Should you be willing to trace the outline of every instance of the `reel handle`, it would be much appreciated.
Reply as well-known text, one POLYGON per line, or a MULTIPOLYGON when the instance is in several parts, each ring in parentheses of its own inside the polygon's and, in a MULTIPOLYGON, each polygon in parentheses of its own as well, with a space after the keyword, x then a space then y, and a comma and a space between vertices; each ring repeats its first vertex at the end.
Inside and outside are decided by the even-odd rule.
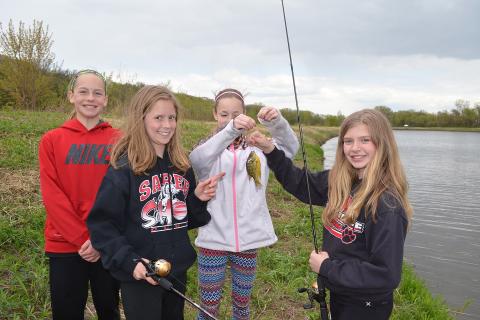
POLYGON ((164 275, 167 276, 170 271, 170 264, 168 261, 161 259, 148 263, 142 259, 135 259, 132 261, 142 263, 145 267, 147 271, 146 276, 153 278, 163 289, 173 292, 182 298, 189 303, 198 310, 202 312, 212 320, 218 320, 218 319, 198 304, 192 300, 176 289, 170 281, 162 276, 161 274, 164 274, 165 268, 158 268, 159 265, 158 262, 164 267, 168 264, 168 273, 164 275), (158 271, 162 269, 164 271, 158 271))
POLYGON ((307 293, 308 301, 307 303, 303 304, 303 308, 306 310, 311 309, 313 308, 313 304, 314 296, 315 294, 313 290, 309 288, 299 288, 296 290, 300 293, 304 293, 305 292, 307 293))

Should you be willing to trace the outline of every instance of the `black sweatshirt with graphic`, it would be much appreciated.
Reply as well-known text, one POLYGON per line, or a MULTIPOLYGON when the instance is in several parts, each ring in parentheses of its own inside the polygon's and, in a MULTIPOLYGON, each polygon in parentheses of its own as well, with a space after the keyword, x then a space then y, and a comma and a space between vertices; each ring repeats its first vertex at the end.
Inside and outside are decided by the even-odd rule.
POLYGON ((194 194, 196 183, 194 174, 191 168, 184 174, 175 170, 166 152, 164 158, 157 157, 157 161, 154 167, 148 170, 148 174, 135 175, 129 166, 125 158, 121 159, 122 165, 117 170, 110 166, 100 187, 93 207, 87 219, 87 223, 93 247, 100 252, 103 265, 120 281, 133 281, 133 271, 136 265, 133 259, 146 258, 150 260, 165 259, 172 264, 172 275, 183 275, 196 259, 196 253, 190 242, 187 230, 208 223, 210 216, 206 208, 207 203, 200 200, 194 194))
MULTIPOLYGON (((369 214, 367 219, 363 208, 356 222, 352 224, 347 224, 338 219, 332 220, 332 225, 323 228, 323 251, 328 252, 330 258, 325 260, 322 264, 319 272, 328 288, 335 294, 343 295, 356 300, 376 301, 391 297, 393 291, 399 284, 401 276, 404 244, 408 224, 404 209, 396 198, 386 191, 380 198, 378 203, 375 223, 369 214)), ((308 203, 305 172, 304 170, 294 166, 291 160, 287 158, 281 150, 275 149, 271 153, 266 155, 269 166, 274 173, 277 179, 287 191, 303 202, 308 203)), ((312 201, 314 205, 325 206, 328 200, 328 170, 314 173, 308 172, 308 178, 312 201)))

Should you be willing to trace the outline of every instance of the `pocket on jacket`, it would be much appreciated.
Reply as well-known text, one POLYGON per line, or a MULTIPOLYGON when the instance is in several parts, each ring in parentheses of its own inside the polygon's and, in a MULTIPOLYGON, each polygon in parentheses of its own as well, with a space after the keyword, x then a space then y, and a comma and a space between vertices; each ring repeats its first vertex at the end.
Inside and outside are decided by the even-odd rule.
POLYGON ((172 269, 178 271, 179 273, 184 272, 190 268, 193 264, 197 258, 197 254, 195 250, 189 241, 188 242, 178 243, 175 244, 174 250, 172 250, 172 269))
POLYGON ((196 252, 190 243, 191 242, 185 241, 187 242, 179 242, 163 244, 156 243, 150 255, 152 260, 164 259, 170 262, 172 268, 171 272, 176 273, 180 273, 184 272, 195 262, 196 256, 196 252))
POLYGON ((58 232, 53 226, 51 223, 47 222, 46 230, 45 232, 45 236, 46 240, 51 241, 63 242, 67 242, 67 241, 63 236, 63 235, 58 232))

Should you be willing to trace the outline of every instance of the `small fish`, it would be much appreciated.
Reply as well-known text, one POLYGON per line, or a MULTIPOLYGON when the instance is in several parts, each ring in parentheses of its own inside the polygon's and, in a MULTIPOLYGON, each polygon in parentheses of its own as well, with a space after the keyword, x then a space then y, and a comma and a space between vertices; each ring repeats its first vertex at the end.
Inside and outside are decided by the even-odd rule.
POLYGON ((260 177, 261 179, 261 164, 259 156, 253 151, 251 151, 247 159, 246 166, 247 172, 250 177, 254 179, 255 184, 257 187, 261 186, 260 177))

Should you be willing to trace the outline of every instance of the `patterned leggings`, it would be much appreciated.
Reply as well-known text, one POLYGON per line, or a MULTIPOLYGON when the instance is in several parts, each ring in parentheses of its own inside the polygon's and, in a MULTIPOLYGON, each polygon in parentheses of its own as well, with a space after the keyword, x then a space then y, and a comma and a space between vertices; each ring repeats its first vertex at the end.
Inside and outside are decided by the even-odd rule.
MULTIPOLYGON (((230 262, 232 277, 232 285, 233 319, 238 320, 248 320, 250 316, 250 299, 254 280, 256 273, 256 266, 257 250, 250 250, 242 252, 236 252, 220 251, 202 248, 199 248, 198 261, 198 275, 202 306, 204 308, 214 316, 218 315, 219 308, 223 287, 225 280, 227 262, 230 262)), ((196 320, 208 320, 208 317, 200 312, 196 320)))

